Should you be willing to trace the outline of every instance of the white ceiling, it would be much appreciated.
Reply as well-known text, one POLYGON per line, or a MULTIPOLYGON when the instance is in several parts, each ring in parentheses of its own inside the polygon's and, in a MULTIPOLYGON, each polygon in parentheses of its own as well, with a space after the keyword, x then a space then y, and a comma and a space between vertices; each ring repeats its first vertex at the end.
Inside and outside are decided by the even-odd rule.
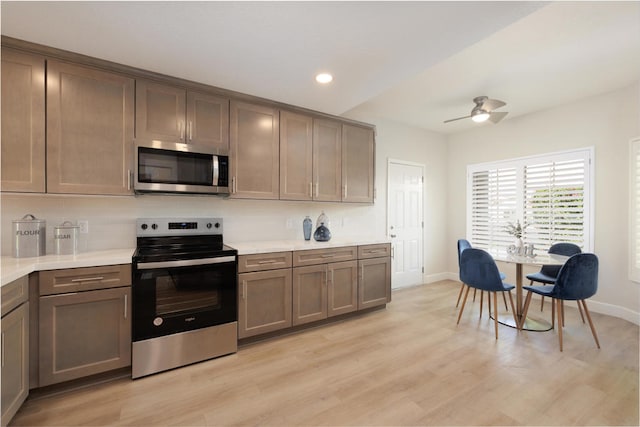
POLYGON ((473 96, 484 95, 506 101, 507 119, 627 86, 640 79, 640 2, 416 2, 1 2, 1 34, 332 114, 367 114, 443 133, 457 132, 477 125, 468 119, 444 125, 446 119, 470 114, 473 96), (330 71, 336 78, 330 86, 320 86, 312 79, 318 71, 330 71))

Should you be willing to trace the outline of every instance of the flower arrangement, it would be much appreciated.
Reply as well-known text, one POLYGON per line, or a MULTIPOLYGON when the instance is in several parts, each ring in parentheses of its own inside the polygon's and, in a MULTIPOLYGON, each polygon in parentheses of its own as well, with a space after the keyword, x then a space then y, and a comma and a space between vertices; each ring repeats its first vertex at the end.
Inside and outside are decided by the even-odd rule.
POLYGON ((505 228, 507 233, 513 236, 518 239, 521 239, 523 235, 524 229, 529 225, 527 224, 521 225, 519 221, 520 220, 517 220, 515 226, 513 223, 509 222, 507 226, 505 228))

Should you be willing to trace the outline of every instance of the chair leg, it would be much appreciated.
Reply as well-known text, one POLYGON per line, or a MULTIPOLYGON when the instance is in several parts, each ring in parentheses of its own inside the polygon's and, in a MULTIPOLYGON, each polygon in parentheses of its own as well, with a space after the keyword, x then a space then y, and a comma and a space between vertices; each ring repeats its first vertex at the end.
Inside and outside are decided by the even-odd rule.
POLYGON ((518 326, 518 329, 522 329, 524 325, 528 311, 529 307, 531 301, 532 293, 531 291, 528 291, 527 296, 526 296, 522 314, 522 318, 516 321, 518 326))
POLYGON ((515 324, 516 324, 516 328, 519 330, 521 329, 519 326, 519 319, 517 319, 517 314, 515 309, 512 295, 510 291, 508 291, 511 308, 515 324))
POLYGON ((476 298, 476 293, 477 289, 475 287, 474 289, 473 298, 473 302, 475 302, 476 298))
POLYGON ((491 317, 492 307, 491 300, 491 296, 490 292, 487 292, 487 301, 489 314, 491 317))
POLYGON ((579 313, 580 313, 583 324, 586 323, 585 320, 581 306, 580 302, 578 301, 577 300, 578 310, 579 308, 579 313))
POLYGON ((562 307, 561 306, 562 316, 562 327, 565 327, 565 323, 564 308, 564 300, 560 300, 559 303, 560 303, 562 307))
POLYGON ((590 327, 595 341, 598 349, 600 349, 600 346, 596 331, 594 326, 589 312, 586 303, 584 299, 577 302, 580 303, 580 301, 581 301, 584 309, 584 311, 589 322, 590 327))
MULTIPOLYGON (((483 308, 483 299, 484 301, 483 292, 485 291, 481 291, 480 300, 480 312, 479 317, 481 320, 483 308)), ((491 311, 489 311, 489 315, 491 315, 491 311)))
POLYGON ((562 310, 563 312, 563 307, 562 300, 559 300, 556 305, 557 307, 558 322, 559 324, 558 330, 559 344, 560 350, 562 353, 563 349, 563 339, 562 335, 563 329, 562 323, 563 315, 562 310))
POLYGON ((555 300, 556 299, 552 298, 552 329, 555 329, 555 300))
POLYGON ((505 310, 507 311, 510 309, 508 309, 506 297, 504 292, 502 292, 503 300, 504 300, 505 310))
POLYGON ((459 315, 457 320, 457 324, 459 324, 463 311, 465 306, 469 291, 471 288, 468 286, 467 286, 462 305, 460 309, 459 315))
MULTIPOLYGON (((494 315, 495 333, 496 341, 498 338, 498 311, 497 296, 497 292, 493 292, 493 296, 494 302, 493 300, 494 310, 494 315)), ((490 292, 487 293, 490 295, 490 292)))
POLYGON ((460 289, 456 304, 456 309, 458 306, 463 293, 465 286, 464 282, 463 284, 462 282, 460 289))
POLYGON ((544 306, 544 298, 546 297, 542 296, 541 297, 541 305, 540 310, 542 313, 544 306))

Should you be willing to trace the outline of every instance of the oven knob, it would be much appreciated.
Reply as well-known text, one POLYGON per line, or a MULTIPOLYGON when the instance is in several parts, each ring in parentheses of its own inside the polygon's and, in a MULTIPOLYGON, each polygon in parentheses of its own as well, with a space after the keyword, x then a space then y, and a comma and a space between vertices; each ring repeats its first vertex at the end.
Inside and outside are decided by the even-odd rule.
POLYGON ((158 227, 158 225, 154 223, 155 224, 151 224, 153 225, 151 226, 153 230, 156 230, 158 227))
POLYGON ((211 223, 207 223, 206 226, 207 229, 211 229, 212 228, 212 224, 211 223))
POLYGON ((159 326, 162 325, 163 321, 164 320, 160 317, 156 317, 153 321, 153 323, 155 326, 159 326))
POLYGON ((215 228, 220 228, 220 223, 216 222, 215 224, 215 228))
POLYGON ((149 226, 145 223, 144 222, 141 226, 142 230, 146 230, 148 227, 149 226))

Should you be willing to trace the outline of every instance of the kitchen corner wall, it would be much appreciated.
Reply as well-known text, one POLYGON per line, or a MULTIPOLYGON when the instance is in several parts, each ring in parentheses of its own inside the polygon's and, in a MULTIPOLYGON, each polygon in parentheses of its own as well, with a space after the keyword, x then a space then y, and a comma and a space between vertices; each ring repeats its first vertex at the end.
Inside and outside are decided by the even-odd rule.
POLYGON ((79 251, 83 252, 110 249, 135 247, 135 222, 137 217, 170 217, 181 216, 188 217, 209 216, 222 217, 224 221, 224 237, 226 242, 238 242, 268 240, 303 239, 302 224, 305 215, 309 215, 314 223, 323 210, 329 218, 332 235, 335 239, 366 236, 381 237, 384 233, 386 219, 379 214, 375 206, 334 203, 326 203, 224 199, 218 196, 154 195, 129 196, 33 195, 2 193, 1 200, 2 256, 10 256, 12 252, 12 220, 19 219, 29 213, 47 221, 47 254, 53 253, 53 228, 65 221, 89 220, 89 230, 88 234, 80 234, 79 251))

